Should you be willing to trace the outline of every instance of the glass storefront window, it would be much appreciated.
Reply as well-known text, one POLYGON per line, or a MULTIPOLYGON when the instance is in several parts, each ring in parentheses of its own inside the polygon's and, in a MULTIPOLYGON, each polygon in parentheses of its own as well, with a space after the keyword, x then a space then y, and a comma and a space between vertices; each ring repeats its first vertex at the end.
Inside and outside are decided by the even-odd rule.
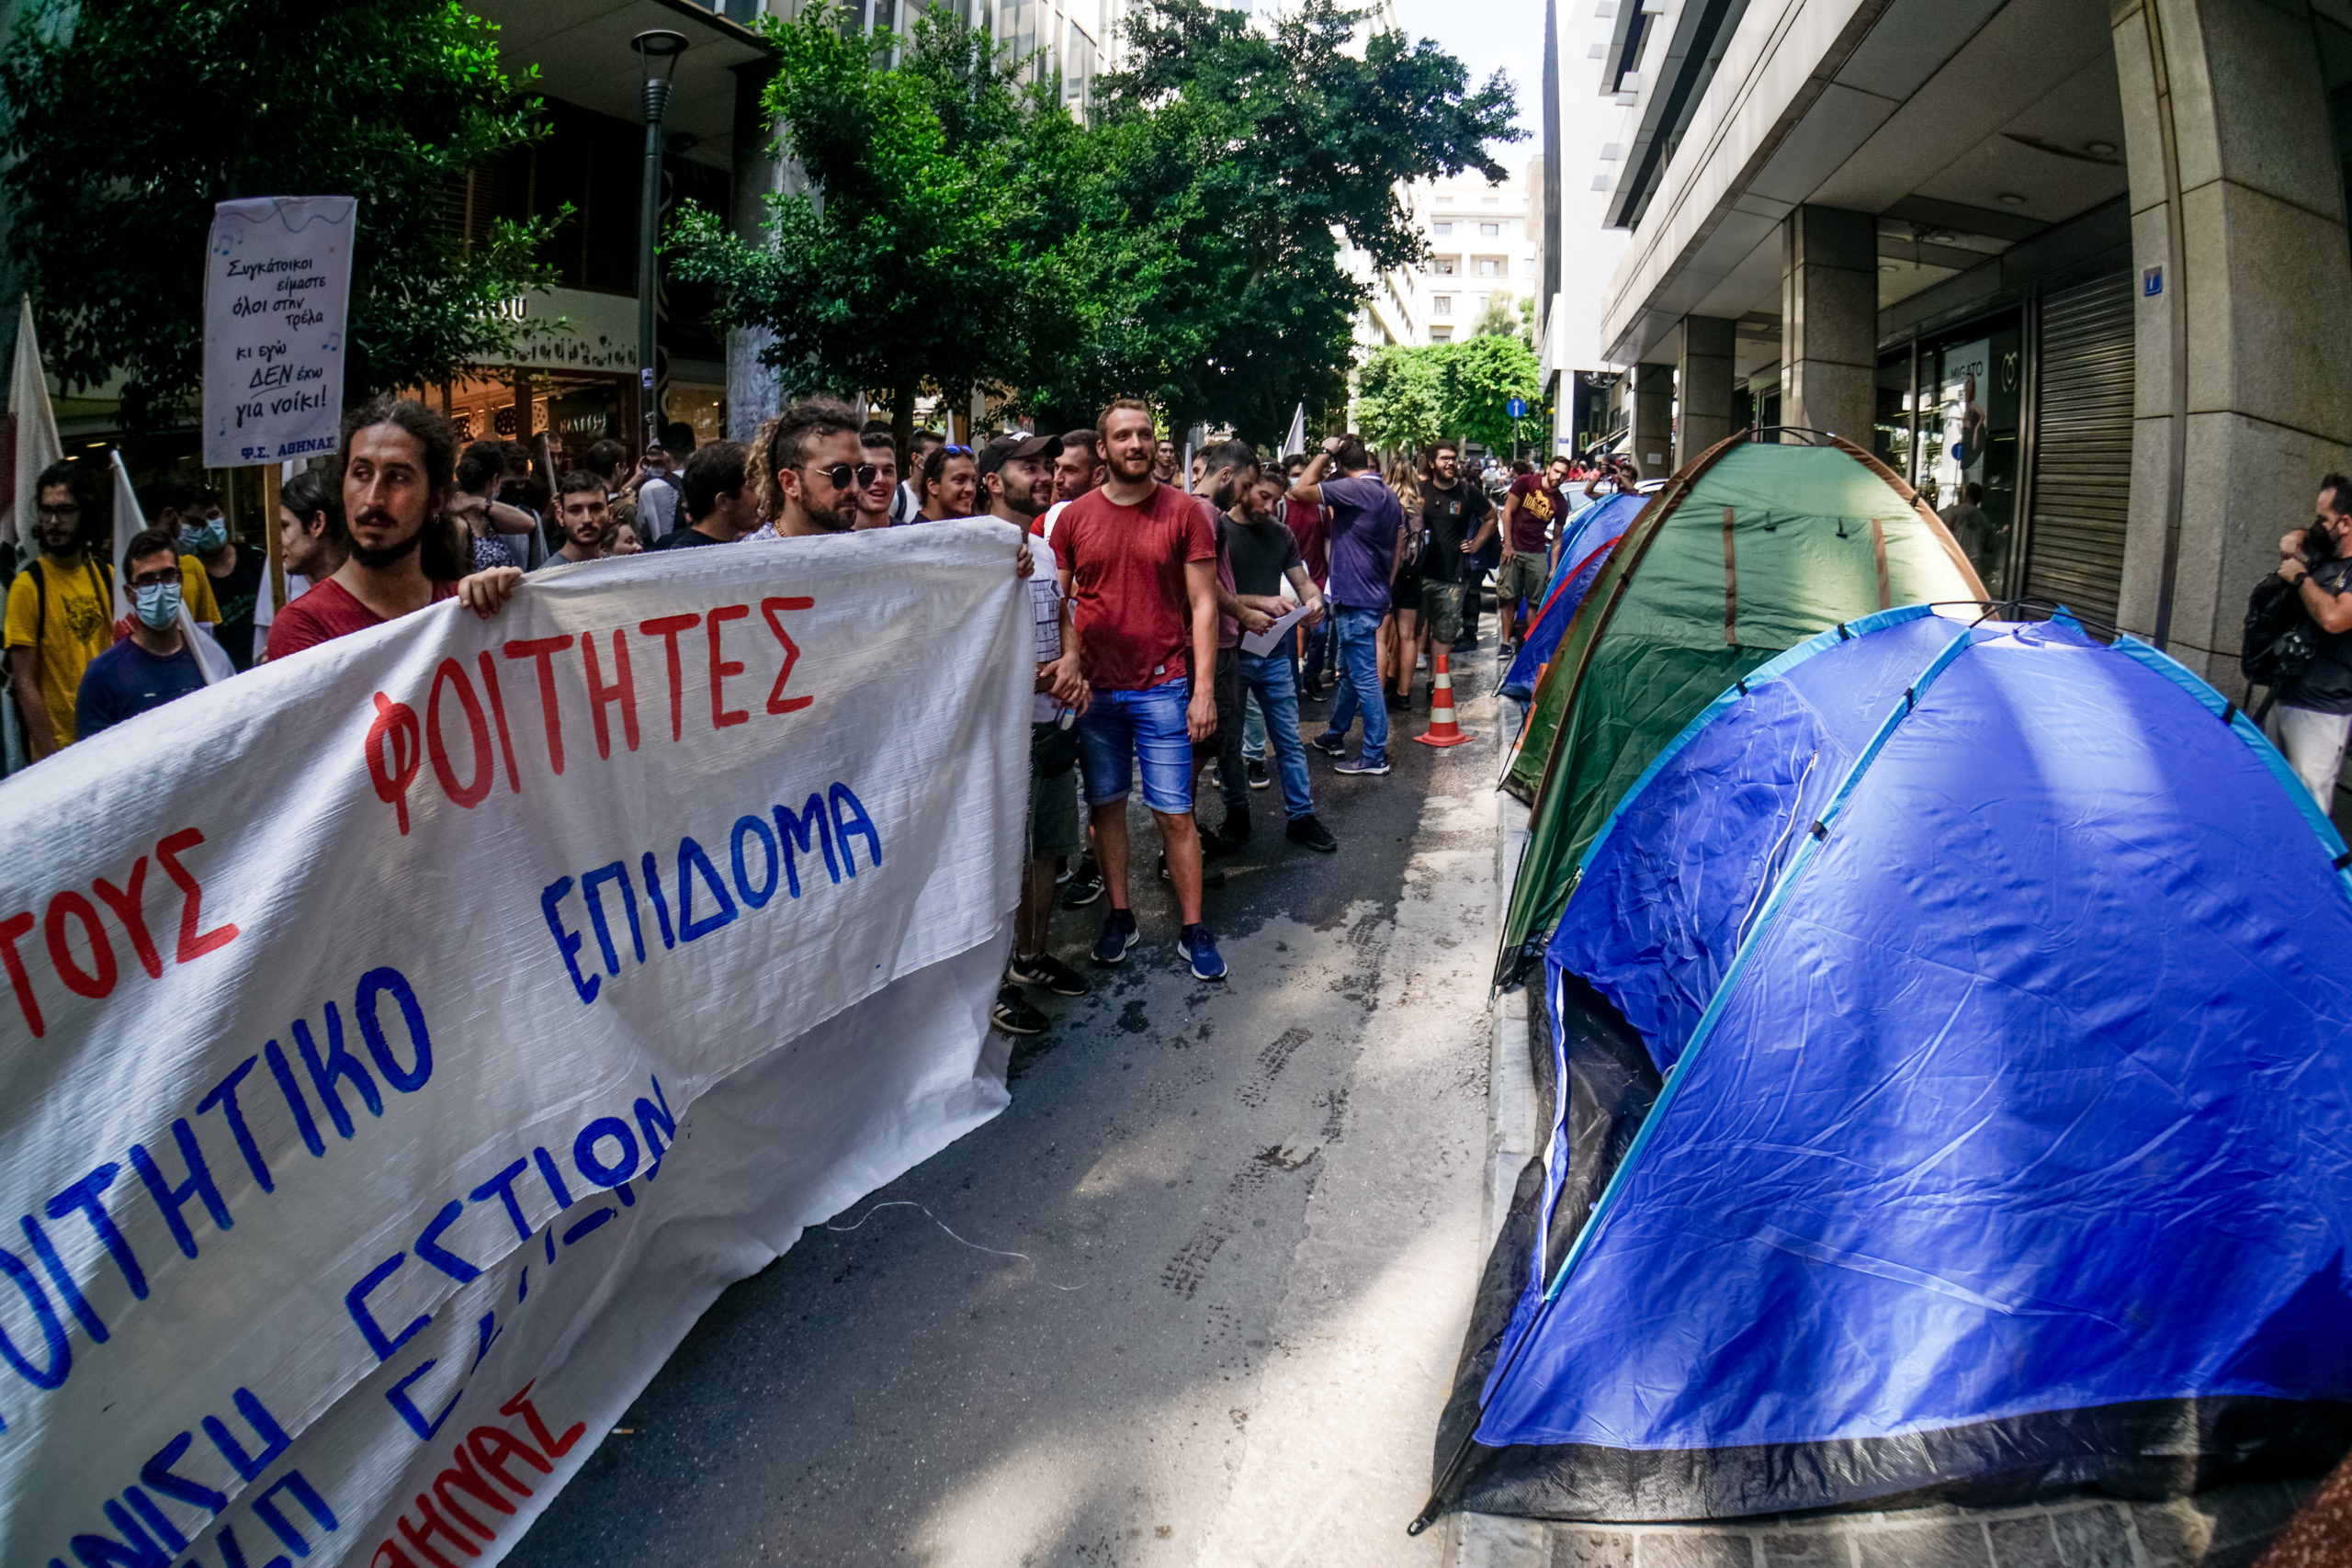
POLYGON ((1873 436, 1873 453, 1897 473, 1908 479, 1913 474, 1910 423, 1912 400, 1910 353, 1908 347, 1881 358, 1877 373, 1873 436))
POLYGON ((1977 322, 1920 349, 1918 491, 1945 520, 1996 598, 2012 593, 2025 365, 2018 319, 2012 313, 1977 322))

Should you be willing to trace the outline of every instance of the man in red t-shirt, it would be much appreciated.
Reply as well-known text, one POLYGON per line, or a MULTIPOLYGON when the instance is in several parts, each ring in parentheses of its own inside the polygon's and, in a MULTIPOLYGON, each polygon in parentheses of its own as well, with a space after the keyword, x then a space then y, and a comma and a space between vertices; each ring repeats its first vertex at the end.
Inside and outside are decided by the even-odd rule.
POLYGON ((1223 979, 1226 967, 1202 919, 1202 845, 1192 814, 1192 745, 1213 735, 1218 723, 1213 687, 1218 634, 1215 535, 1194 500, 1155 478, 1156 442, 1150 409, 1139 400, 1122 398, 1106 409, 1099 424, 1107 475, 1104 484, 1068 504, 1052 535, 1065 595, 1071 599, 1080 669, 1092 692, 1090 706, 1077 723, 1085 784, 1099 860, 1114 902, 1092 953, 1098 964, 1119 964, 1139 937, 1129 904, 1126 803, 1136 762, 1140 758, 1145 800, 1158 824, 1182 914, 1181 945, 1199 978, 1223 979))
POLYGON ((417 402, 385 395, 348 412, 343 422, 339 462, 347 558, 338 570, 277 612, 269 632, 267 655, 272 660, 398 618, 455 595, 466 564, 458 552, 459 535, 443 512, 453 492, 458 441, 455 427, 445 416, 417 402))

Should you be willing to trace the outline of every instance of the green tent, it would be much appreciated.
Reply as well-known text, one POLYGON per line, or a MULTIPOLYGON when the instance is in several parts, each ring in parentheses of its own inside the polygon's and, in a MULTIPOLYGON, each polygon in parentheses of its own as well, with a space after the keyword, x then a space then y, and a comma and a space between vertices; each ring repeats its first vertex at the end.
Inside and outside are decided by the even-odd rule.
POLYGON ((1528 842, 1505 925, 1497 983, 1513 985, 1540 954, 1544 937, 1570 893, 1580 859, 1620 799, 1680 729, 1740 675, 1799 642, 1861 615, 1903 604, 1984 600, 1984 588, 1948 530, 1894 471, 1845 440, 1827 435, 1817 445, 1779 445, 1733 438, 1690 462, 1633 523, 1583 601, 1539 684, 1504 787, 1532 805, 1528 842))

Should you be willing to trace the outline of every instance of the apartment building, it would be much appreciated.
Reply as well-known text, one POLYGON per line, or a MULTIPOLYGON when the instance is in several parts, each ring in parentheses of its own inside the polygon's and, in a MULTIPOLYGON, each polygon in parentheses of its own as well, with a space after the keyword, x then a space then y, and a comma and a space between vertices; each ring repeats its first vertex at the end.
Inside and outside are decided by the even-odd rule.
POLYGON ((1419 278, 1426 304, 1423 319, 1426 343, 1442 343, 1472 336, 1490 319, 1516 331, 1521 326, 1520 303, 1534 298, 1540 286, 1538 268, 1540 204, 1532 204, 1526 182, 1515 178, 1494 186, 1472 174, 1452 179, 1417 184, 1412 194, 1417 226, 1430 250, 1419 278))

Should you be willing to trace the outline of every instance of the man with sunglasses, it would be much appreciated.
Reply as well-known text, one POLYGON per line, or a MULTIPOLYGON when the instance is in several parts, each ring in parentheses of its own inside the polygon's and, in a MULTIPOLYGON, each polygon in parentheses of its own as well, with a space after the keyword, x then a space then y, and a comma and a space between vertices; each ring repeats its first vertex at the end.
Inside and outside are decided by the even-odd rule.
POLYGON ((848 405, 828 397, 799 400, 768 421, 752 445, 767 521, 752 537, 758 539, 814 536, 850 532, 858 523, 860 492, 878 478, 877 467, 864 458, 859 420, 848 405))

